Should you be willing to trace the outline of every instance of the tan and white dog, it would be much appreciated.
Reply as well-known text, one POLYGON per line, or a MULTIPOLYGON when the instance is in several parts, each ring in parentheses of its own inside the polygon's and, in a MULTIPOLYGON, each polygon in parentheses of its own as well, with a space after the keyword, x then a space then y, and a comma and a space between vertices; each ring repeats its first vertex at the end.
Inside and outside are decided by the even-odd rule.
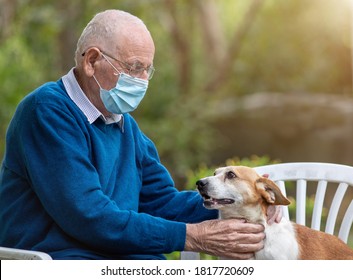
POLYGON ((204 207, 211 209, 219 209, 220 213, 222 219, 239 218, 243 218, 252 223, 260 223, 264 225, 266 237, 264 241, 264 248, 255 254, 255 259, 275 259, 279 260, 292 259, 309 259, 313 260, 326 259, 353 259, 353 250, 346 245, 345 243, 335 236, 300 225, 289 221, 283 217, 280 223, 267 224, 267 208, 271 205, 287 205, 291 203, 281 192, 278 186, 272 181, 264 177, 259 176, 252 168, 241 166, 228 166, 216 170, 214 176, 206 177, 196 182, 199 192, 204 199, 204 207))

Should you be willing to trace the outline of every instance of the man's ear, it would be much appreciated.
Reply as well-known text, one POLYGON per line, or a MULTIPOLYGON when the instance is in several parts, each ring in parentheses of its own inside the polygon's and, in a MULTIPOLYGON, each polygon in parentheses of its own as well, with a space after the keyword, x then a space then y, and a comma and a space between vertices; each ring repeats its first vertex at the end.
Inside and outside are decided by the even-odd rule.
POLYGON ((98 48, 94 47, 91 47, 93 48, 90 48, 85 52, 83 56, 84 56, 82 63, 82 65, 83 69, 86 74, 86 75, 90 77, 94 75, 94 70, 95 72, 94 65, 97 61, 101 59, 101 53, 98 48))
POLYGON ((269 204, 280 205, 289 205, 290 201, 282 194, 278 186, 272 181, 266 178, 262 177, 257 180, 255 184, 256 188, 261 195, 269 204))

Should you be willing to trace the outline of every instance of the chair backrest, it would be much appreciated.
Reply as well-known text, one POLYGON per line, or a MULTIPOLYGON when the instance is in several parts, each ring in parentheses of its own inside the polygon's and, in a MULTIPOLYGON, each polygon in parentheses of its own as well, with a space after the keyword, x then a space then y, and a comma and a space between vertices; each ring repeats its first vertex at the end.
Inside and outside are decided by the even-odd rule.
POLYGON ((353 221, 353 196, 349 197, 350 204, 347 209, 341 209, 343 199, 348 189, 353 187, 353 167, 344 165, 327 163, 319 163, 306 162, 302 163, 286 163, 263 166, 254 168, 260 175, 265 174, 269 174, 269 178, 273 181, 280 187, 282 192, 286 195, 286 185, 289 182, 294 182, 296 191, 296 214, 294 218, 289 216, 288 206, 284 206, 284 216, 294 221, 299 224, 306 225, 306 219, 307 215, 306 206, 307 191, 309 182, 314 182, 316 187, 314 204, 311 222, 311 228, 320 230, 324 201, 328 188, 337 186, 334 191, 334 195, 330 206, 326 222, 325 232, 334 234, 335 226, 338 226, 338 237, 347 243, 351 226, 353 221), (344 212, 343 218, 340 224, 336 221, 340 210, 344 212))
MULTIPOLYGON (((254 168, 259 175, 268 174, 270 179, 276 183, 280 188, 283 194, 287 196, 287 190, 289 185, 295 187, 296 212, 295 217, 290 217, 288 206, 283 206, 283 216, 299 224, 306 225, 306 219, 308 214, 306 210, 307 192, 309 184, 311 193, 313 184, 314 189, 315 197, 314 204, 310 227, 317 230, 322 230, 321 225, 323 213, 325 197, 329 196, 334 193, 330 205, 325 207, 329 208, 325 227, 324 231, 331 234, 335 234, 335 226, 338 230, 337 236, 347 244, 353 220, 353 197, 352 193, 353 183, 353 167, 339 164, 308 162, 300 162, 296 163, 282 163, 263 166, 254 168), (345 210, 342 206, 342 200, 348 200, 349 205, 345 210), (338 214, 343 212, 343 219, 337 221, 338 214), (347 189, 351 188, 348 194, 347 189)), ((200 259, 195 253, 186 252, 182 252, 181 259, 200 259)))
POLYGON ((26 250, 3 247, 0 247, 0 260, 51 260, 52 258, 47 254, 43 252, 26 250))

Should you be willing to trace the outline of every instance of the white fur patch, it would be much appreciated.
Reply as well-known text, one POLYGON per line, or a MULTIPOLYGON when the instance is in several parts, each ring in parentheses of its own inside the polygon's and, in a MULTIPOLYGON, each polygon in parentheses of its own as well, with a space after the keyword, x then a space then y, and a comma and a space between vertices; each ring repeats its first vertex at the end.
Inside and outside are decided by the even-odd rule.
POLYGON ((264 241, 264 249, 256 253, 255 254, 255 259, 266 260, 264 259, 281 260, 297 260, 299 256, 299 249, 298 244, 296 240, 294 228, 291 222, 290 222, 283 217, 280 223, 275 223, 271 225, 267 225, 265 230, 266 238, 264 241))

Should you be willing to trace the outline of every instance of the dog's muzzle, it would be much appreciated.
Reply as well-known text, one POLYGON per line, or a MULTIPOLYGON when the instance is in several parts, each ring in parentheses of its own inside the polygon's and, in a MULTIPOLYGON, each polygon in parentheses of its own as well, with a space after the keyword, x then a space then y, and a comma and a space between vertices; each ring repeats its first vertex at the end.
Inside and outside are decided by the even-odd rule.
POLYGON ((221 205, 231 204, 235 202, 235 200, 228 198, 213 198, 208 195, 208 180, 206 179, 201 179, 196 182, 197 188, 201 196, 203 197, 204 201, 204 206, 207 208, 211 208, 216 206, 221 205))

